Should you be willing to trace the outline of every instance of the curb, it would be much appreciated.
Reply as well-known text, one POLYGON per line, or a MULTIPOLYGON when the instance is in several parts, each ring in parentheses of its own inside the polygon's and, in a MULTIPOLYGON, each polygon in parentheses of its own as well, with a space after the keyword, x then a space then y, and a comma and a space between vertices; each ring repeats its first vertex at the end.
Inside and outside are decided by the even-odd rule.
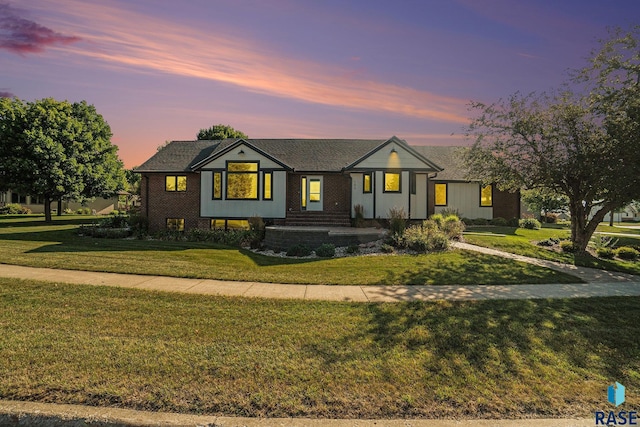
POLYGON ((95 407, 76 405, 0 400, 0 426, 77 427, 83 426, 102 427, 129 426, 133 427, 154 426, 251 427, 402 427, 517 427, 584 427, 593 425, 594 419, 526 419, 504 420, 431 420, 427 419, 411 420, 399 420, 314 419, 308 418, 253 418, 210 416, 142 411, 128 409, 95 407))

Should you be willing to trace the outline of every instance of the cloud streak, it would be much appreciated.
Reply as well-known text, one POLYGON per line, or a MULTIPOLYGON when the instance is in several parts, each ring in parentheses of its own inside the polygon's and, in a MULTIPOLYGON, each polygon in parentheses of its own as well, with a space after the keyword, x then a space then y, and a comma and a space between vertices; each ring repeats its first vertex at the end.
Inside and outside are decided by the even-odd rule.
POLYGON ((19 10, 5 3, 0 3, 0 48, 15 53, 22 55, 29 53, 36 53, 44 51, 46 47, 63 44, 68 44, 80 41, 79 37, 63 35, 37 23, 21 16, 19 10))
MULTIPOLYGON (((56 25, 71 29, 85 42, 55 48, 100 61, 107 65, 147 72, 160 72, 180 76, 205 79, 237 86, 252 92, 323 105, 458 123, 467 123, 465 100, 443 96, 421 90, 365 79, 347 69, 288 57, 258 42, 231 35, 218 26, 203 29, 181 26, 170 21, 143 15, 102 3, 70 1, 64 2, 64 15, 58 15, 56 25)), ((44 9, 53 7, 49 3, 44 9)))

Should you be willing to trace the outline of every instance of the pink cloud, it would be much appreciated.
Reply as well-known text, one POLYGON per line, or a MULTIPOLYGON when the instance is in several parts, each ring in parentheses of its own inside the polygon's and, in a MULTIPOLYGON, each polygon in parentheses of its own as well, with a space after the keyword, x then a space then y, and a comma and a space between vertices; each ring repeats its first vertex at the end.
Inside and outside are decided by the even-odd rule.
POLYGON ((79 41, 80 39, 74 36, 67 36, 52 30, 35 22, 22 17, 19 10, 5 3, 0 3, 0 49, 4 49, 14 53, 21 54, 42 52, 48 46, 60 44, 67 44, 79 41))
MULTIPOLYGON (((215 31, 206 28, 188 27, 168 20, 141 14, 99 2, 91 2, 68 0, 59 10, 64 11, 56 17, 50 17, 55 25, 71 29, 87 43, 56 47, 83 57, 101 61, 107 67, 115 66, 143 72, 149 71, 210 80, 241 87, 248 91, 306 102, 367 111, 391 113, 406 116, 460 123, 468 123, 465 100, 364 78, 353 70, 285 56, 272 47, 257 41, 244 39, 231 29, 227 31, 217 26, 215 31)), ((42 12, 55 6, 48 4, 40 7, 42 12)))

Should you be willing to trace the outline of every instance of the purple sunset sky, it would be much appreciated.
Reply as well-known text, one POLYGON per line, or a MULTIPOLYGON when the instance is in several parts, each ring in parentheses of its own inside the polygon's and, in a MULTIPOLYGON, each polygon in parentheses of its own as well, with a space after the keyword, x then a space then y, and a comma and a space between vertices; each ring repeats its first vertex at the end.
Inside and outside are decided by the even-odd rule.
POLYGON ((385 138, 396 135, 412 144, 437 145, 466 143, 460 136, 472 113, 467 110, 469 100, 491 102, 517 91, 525 93, 558 87, 567 77, 566 70, 583 66, 596 41, 606 36, 608 26, 627 28, 640 22, 640 0, 387 0, 182 0, 126 0, 118 1, 56 0, 0 1, 0 96, 14 96, 29 101, 47 97, 92 103, 111 126, 120 155, 128 168, 143 163, 167 140, 195 139, 198 130, 219 123, 228 124, 254 138, 385 138))

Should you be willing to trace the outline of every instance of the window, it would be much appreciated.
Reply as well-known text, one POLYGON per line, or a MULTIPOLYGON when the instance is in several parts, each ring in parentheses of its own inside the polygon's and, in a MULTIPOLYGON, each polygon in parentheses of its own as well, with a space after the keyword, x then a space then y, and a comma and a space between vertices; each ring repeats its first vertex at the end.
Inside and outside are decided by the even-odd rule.
POLYGON ((363 193, 371 193, 372 191, 372 174, 370 173, 365 173, 363 176, 363 193))
POLYGON ((302 177, 301 182, 301 203, 302 209, 306 209, 307 203, 307 193, 306 195, 307 187, 307 179, 306 177, 302 177))
POLYGON ((435 186, 435 206, 446 206, 447 204, 447 184, 445 183, 436 183, 435 186))
POLYGON ((216 200, 222 199, 222 173, 220 172, 213 172, 213 185, 212 198, 216 200))
POLYGON ((183 192, 187 190, 187 176, 166 176, 165 183, 165 190, 171 192, 183 192))
POLYGON ((309 201, 312 202, 320 202, 321 198, 321 184, 320 180, 316 179, 310 179, 309 182, 309 201))
POLYGON ((492 205, 492 187, 493 186, 489 185, 484 187, 480 187, 480 206, 483 207, 491 207, 492 205))
POLYGON ((272 172, 264 172, 263 177, 263 200, 272 200, 272 172))
POLYGON ((214 229, 225 230, 238 229, 249 230, 250 226, 248 220, 219 219, 211 219, 211 229, 216 230, 214 229))
POLYGON ((182 218, 168 218, 167 221, 167 228, 168 230, 177 231, 184 231, 184 219, 182 218))
POLYGON ((258 200, 258 162, 227 162, 226 192, 226 198, 234 200, 258 200))
POLYGON ((384 192, 401 192, 401 174, 393 172, 384 172, 384 192))
POLYGON ((17 193, 12 192, 11 195, 11 203, 27 204, 26 203, 26 197, 25 195, 21 195, 17 193))

